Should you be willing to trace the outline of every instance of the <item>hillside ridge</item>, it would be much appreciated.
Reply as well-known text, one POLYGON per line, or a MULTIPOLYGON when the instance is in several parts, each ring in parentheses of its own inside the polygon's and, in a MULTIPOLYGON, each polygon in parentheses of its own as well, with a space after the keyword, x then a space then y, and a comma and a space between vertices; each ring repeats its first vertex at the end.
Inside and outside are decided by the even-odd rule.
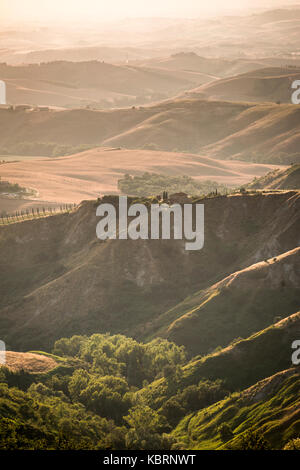
POLYGON ((83 109, 76 109, 64 111, 12 110, 0 109, 0 135, 2 148, 1 152, 20 154, 34 144, 46 147, 56 145, 73 147, 86 145, 90 147, 121 147, 129 149, 144 149, 195 153, 205 156, 221 159, 229 159, 278 164, 300 163, 298 152, 300 137, 299 106, 287 104, 211 101, 193 98, 179 98, 148 106, 101 111, 83 109))
MULTIPOLYGON (((0 272, 1 290, 1 328, 3 336, 11 349, 49 349, 54 339, 61 337, 62 331, 67 335, 108 331, 121 333, 140 338, 158 333, 161 327, 168 328, 174 319, 173 313, 165 316, 171 320, 161 324, 164 318, 163 312, 174 312, 179 316, 178 304, 191 295, 208 290, 215 292, 211 287, 229 275, 254 263, 295 249, 299 241, 299 192, 295 191, 286 192, 218 197, 201 200, 205 205, 205 242, 203 250, 190 254, 184 250, 184 240, 109 240, 102 242, 96 238, 96 208, 99 204, 95 201, 87 201, 71 212, 0 227, 0 248, 1 262, 6 268, 0 272), (36 268, 32 276, 32 264, 36 268)), ((272 289, 263 281, 259 283, 262 300, 268 306, 264 319, 270 321, 278 309, 292 313, 293 303, 299 293, 287 273, 281 275, 286 284, 286 294, 276 300, 272 289), (269 293, 264 301, 266 287, 269 293)), ((292 272, 297 272, 296 254, 289 254, 292 272)), ((175 334, 175 330, 171 328, 173 340, 186 343, 186 333, 183 339, 175 334)), ((249 323, 260 324, 258 315, 249 317, 249 323)), ((188 335, 197 335, 197 331, 192 324, 188 335)), ((231 330, 229 340, 240 335, 231 330)), ((208 308, 225 294, 206 304, 208 308)), ((196 337, 196 342, 187 346, 192 350, 199 342, 196 337)), ((261 311, 262 305, 257 298, 257 312, 261 311)), ((279 261, 273 265, 278 268, 285 261, 279 261)), ((247 303, 244 312, 244 316, 252 303, 247 303)), ((219 346, 212 341, 207 348, 219 346)), ((258 291, 253 284, 253 295, 258 291)))

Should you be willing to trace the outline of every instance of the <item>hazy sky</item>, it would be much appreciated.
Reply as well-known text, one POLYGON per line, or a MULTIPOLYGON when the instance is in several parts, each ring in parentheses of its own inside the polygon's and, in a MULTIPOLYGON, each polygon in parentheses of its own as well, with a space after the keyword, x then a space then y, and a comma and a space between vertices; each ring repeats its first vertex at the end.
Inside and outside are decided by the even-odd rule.
MULTIPOLYGON (((111 20, 129 17, 163 16, 176 17, 190 17, 199 16, 204 13, 213 13, 217 14, 226 9, 259 6, 285 4, 291 3, 288 0, 244 0, 145 0, 0 0, 0 16, 1 20, 9 19, 10 20, 78 20, 82 19, 103 20, 111 20)), ((294 0, 292 3, 296 4, 298 0, 294 0)))

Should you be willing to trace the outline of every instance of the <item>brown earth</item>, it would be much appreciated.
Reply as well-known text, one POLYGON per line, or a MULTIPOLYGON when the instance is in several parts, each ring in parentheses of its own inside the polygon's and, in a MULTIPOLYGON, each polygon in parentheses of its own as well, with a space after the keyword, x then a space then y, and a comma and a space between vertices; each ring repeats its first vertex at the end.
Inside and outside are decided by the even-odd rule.
POLYGON ((41 159, 37 158, 1 165, 0 169, 2 179, 17 183, 23 187, 35 189, 38 193, 38 200, 31 203, 25 200, 0 199, 0 210, 19 210, 33 204, 40 207, 49 203, 78 203, 86 199, 92 199, 104 194, 118 193, 117 182, 126 172, 132 175, 140 174, 146 171, 166 175, 188 175, 198 181, 213 180, 231 187, 238 187, 250 181, 255 177, 259 177, 278 167, 272 165, 256 164, 245 162, 219 160, 192 154, 143 150, 120 150, 111 148, 97 148, 74 155, 51 159, 41 159))
POLYGON ((16 371, 23 370, 27 372, 34 373, 48 372, 50 370, 56 367, 57 365, 56 361, 49 357, 40 354, 15 352, 11 351, 6 351, 5 355, 6 359, 5 366, 12 371, 16 371))

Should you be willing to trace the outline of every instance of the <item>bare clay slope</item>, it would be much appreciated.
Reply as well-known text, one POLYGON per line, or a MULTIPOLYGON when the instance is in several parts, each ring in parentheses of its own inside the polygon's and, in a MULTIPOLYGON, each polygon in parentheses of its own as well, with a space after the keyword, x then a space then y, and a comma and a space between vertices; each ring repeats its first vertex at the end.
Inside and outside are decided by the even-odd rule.
MULTIPOLYGON (((0 280, 0 320, 1 336, 12 350, 49 349, 54 339, 75 334, 102 332, 119 332, 140 338, 164 333, 158 330, 175 322, 172 314, 164 323, 154 321, 157 317, 199 290, 207 289, 230 274, 266 258, 277 256, 299 245, 299 193, 291 191, 274 194, 222 197, 205 200, 205 245, 202 251, 186 252, 182 241, 141 241, 111 240, 102 243, 95 237, 96 217, 96 203, 88 202, 72 213, 24 222, 0 228, 0 257, 1 261, 0 280)), ((292 280, 287 274, 284 279, 286 284, 280 307, 280 314, 295 311, 292 280)), ((255 312, 249 310, 248 329, 255 328, 265 306, 263 298, 257 304, 255 312)), ((198 331, 190 324, 185 337, 172 335, 172 339, 187 343, 191 330, 195 336, 198 331)), ((231 336, 227 335, 228 342, 243 332, 233 327, 231 336)), ((270 308, 262 323, 270 321, 270 308)), ((215 346, 214 340, 205 349, 215 346)), ((269 297, 269 289, 266 284, 265 291, 269 297)), ((245 294, 242 301, 248 302, 245 294)))

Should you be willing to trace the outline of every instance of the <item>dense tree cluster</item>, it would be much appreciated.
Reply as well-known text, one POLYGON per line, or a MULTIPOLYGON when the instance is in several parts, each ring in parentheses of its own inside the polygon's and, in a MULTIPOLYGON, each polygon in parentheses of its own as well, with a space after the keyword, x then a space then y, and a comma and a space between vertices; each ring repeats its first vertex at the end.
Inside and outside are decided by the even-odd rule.
POLYGON ((11 194, 12 193, 17 194, 21 197, 25 195, 30 195, 29 191, 26 190, 26 188, 20 186, 19 184, 15 183, 11 183, 7 181, 3 180, 2 181, 0 176, 0 195, 4 193, 6 194, 7 193, 11 194))
POLYGON ((183 192, 190 195, 197 195, 208 194, 216 191, 220 194, 225 194, 228 188, 224 185, 214 181, 209 180, 201 181, 197 181, 188 176, 169 176, 158 174, 145 172, 144 174, 135 176, 125 174, 123 178, 118 181, 118 189, 124 194, 133 196, 146 197, 158 195, 166 191, 170 194, 174 193, 183 192))
MULTIPOLYGON (((250 401, 248 391, 229 393, 221 380, 212 381, 198 374, 195 368, 196 358, 188 359, 184 348, 161 338, 143 344, 122 335, 96 334, 89 336, 74 336, 56 341, 51 356, 57 363, 57 367, 45 373, 30 373, 23 370, 13 371, 3 366, 0 370, 0 449, 52 449, 163 450, 196 448, 200 444, 206 448, 261 450, 272 448, 298 449, 299 443, 297 432, 299 422, 289 423, 283 412, 283 402, 296 407, 299 394, 299 377, 296 372, 285 379, 273 396, 268 396, 258 403, 250 401)), ((208 357, 196 359, 205 362, 208 357)))
POLYGON ((55 344, 53 351, 59 363, 58 367, 45 374, 30 374, 23 371, 13 372, 4 368, 0 370, 0 449, 163 449, 180 448, 180 444, 171 433, 173 429, 182 417, 191 412, 196 411, 225 396, 226 392, 220 382, 203 381, 196 385, 185 387, 183 369, 187 361, 185 349, 162 339, 156 339, 144 345, 121 335, 96 334, 90 337, 75 336, 58 340, 55 344), (153 393, 153 384, 159 384, 157 391, 153 393))

